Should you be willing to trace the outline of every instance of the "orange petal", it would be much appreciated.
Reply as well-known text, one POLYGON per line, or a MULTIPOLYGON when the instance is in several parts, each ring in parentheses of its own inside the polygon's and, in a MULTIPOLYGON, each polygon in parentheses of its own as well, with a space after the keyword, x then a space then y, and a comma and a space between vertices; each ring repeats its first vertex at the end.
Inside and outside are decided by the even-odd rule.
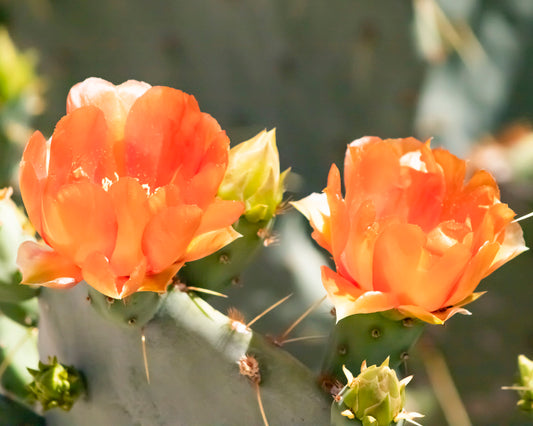
POLYGON ((155 215, 163 210, 167 207, 172 206, 177 206, 185 204, 183 199, 182 192, 181 188, 172 184, 170 184, 163 187, 158 188, 155 192, 150 195, 148 199, 148 204, 149 210, 151 215, 155 215))
POLYGON ((216 198, 206 209, 203 214, 201 223, 196 233, 198 235, 229 226, 237 221, 244 211, 244 203, 237 201, 224 200, 216 198))
POLYGON ((157 214, 150 220, 145 229, 142 242, 143 251, 149 262, 149 271, 152 273, 158 273, 169 267, 172 264, 181 261, 201 222, 202 214, 202 210, 196 206, 185 205, 181 206, 168 207, 157 214))
POLYGON ((144 257, 142 249, 142 239, 145 227, 150 217, 146 192, 137 180, 129 177, 123 177, 118 181, 111 185, 108 192, 111 198, 117 219, 118 228, 115 247, 111 259, 111 264, 116 275, 129 275, 144 257))
POLYGON ((85 106, 93 105, 97 107, 102 111, 115 139, 120 139, 123 137, 126 118, 129 111, 135 100, 147 91, 151 86, 147 83, 131 80, 116 86, 109 82, 99 78, 92 77, 72 87, 67 98, 67 115, 78 108, 85 106))
POLYGON ((484 209, 485 213, 482 218, 477 228, 474 228, 473 250, 477 250, 487 241, 493 242, 494 241, 503 242, 504 235, 504 231, 507 226, 512 220, 515 214, 506 204, 498 203, 484 209))
POLYGON ((358 313, 369 313, 386 311, 394 308, 397 304, 397 298, 393 294, 378 292, 380 291, 370 291, 368 292, 364 292, 345 312, 345 316, 358 313))
POLYGON ((410 185, 404 191, 405 201, 407 205, 405 209, 409 211, 407 219, 408 223, 416 224, 422 228, 425 232, 429 231, 440 223, 443 201, 445 194, 445 184, 444 180, 440 174, 422 172, 414 170, 409 170, 410 185))
POLYGON ((420 268, 427 268, 428 258, 428 254, 423 250, 426 240, 426 236, 418 226, 407 224, 391 224, 382 230, 375 244, 374 262, 373 266, 374 290, 386 292, 393 292, 397 294, 410 294, 410 287, 420 280, 420 268))
POLYGON ((346 199, 348 203, 357 202, 367 199, 372 195, 377 211, 381 211, 382 206, 388 202, 387 193, 393 188, 398 187, 400 166, 399 159, 402 153, 395 149, 394 145, 388 142, 379 140, 379 138, 363 138, 351 143, 348 147, 345 163, 345 175, 346 199))
POLYGON ((433 154, 437 162, 442 169, 442 175, 445 180, 446 185, 445 185, 447 194, 454 195, 460 192, 463 186, 466 172, 466 162, 460 159, 444 149, 434 149, 433 154))
POLYGON ((427 311, 432 312, 448 305, 448 300, 458 281, 466 271, 471 259, 471 253, 468 247, 458 243, 449 248, 441 255, 434 255, 426 249, 426 235, 417 227, 413 225, 398 225, 390 226, 383 230, 375 245, 374 273, 375 289, 385 291, 389 291, 398 295, 401 305, 416 305, 427 311))
POLYGON ((343 318, 354 314, 378 312, 389 310, 396 306, 397 301, 394 295, 382 293, 377 291, 365 292, 352 283, 347 280, 324 265, 321 269, 322 273, 322 281, 327 292, 335 307, 337 320, 338 322, 343 318))
POLYGON ((446 319, 441 319, 442 313, 439 315, 434 314, 419 306, 411 305, 402 305, 396 308, 401 314, 407 317, 412 317, 417 318, 425 322, 432 324, 443 324, 448 317, 448 313, 445 314, 446 319))
POLYGON ((48 174, 54 181, 57 186, 70 182, 86 179, 101 185, 102 181, 105 177, 113 177, 116 169, 114 161, 112 143, 108 136, 107 125, 103 114, 97 107, 90 106, 77 109, 60 120, 57 125, 51 140, 48 174))
POLYGON ((347 275, 353 277, 364 290, 369 291, 373 290, 373 270, 374 250, 375 242, 379 234, 379 224, 375 223, 376 216, 374 207, 372 201, 366 201, 360 206, 358 210, 352 213, 351 226, 346 245, 344 250, 340 257, 336 260, 338 271, 342 273, 346 272, 347 275))
POLYGON ((123 298, 137 291, 141 285, 145 276, 146 268, 146 262, 144 258, 132 271, 130 275, 126 276, 117 276, 106 257, 101 253, 94 253, 87 258, 82 267, 83 278, 88 284, 101 293, 107 296, 117 299, 123 298))
POLYGON ((326 193, 330 212, 331 240, 331 252, 335 260, 338 259, 344 249, 350 230, 349 216, 347 207, 342 197, 340 173, 338 168, 333 164, 328 175, 328 185, 324 192, 326 193))
POLYGON ((491 273, 507 262, 528 249, 525 245, 522 229, 518 223, 515 222, 508 225, 505 230, 505 236, 489 270, 488 269, 487 275, 491 273))
POLYGON ((471 259, 455 288, 448 299, 443 306, 452 306, 457 304, 472 294, 479 284, 482 278, 486 276, 496 256, 499 249, 499 243, 486 243, 471 259))
POLYGON ((48 287, 57 288, 69 288, 79 283, 82 279, 80 268, 73 264, 70 259, 64 257, 47 246, 30 241, 25 241, 19 247, 17 258, 17 264, 20 268, 23 276, 22 281, 23 284, 37 284, 48 287))
MULTIPOLYGON (((195 98, 178 90, 162 87, 153 87, 137 100, 132 107, 126 123, 125 137, 126 151, 126 163, 129 175, 137 178, 144 184, 148 184, 152 189, 169 184, 177 172, 184 173, 184 169, 192 169, 194 173, 187 173, 182 177, 192 179, 199 169, 205 166, 202 163, 211 143, 223 145, 224 151, 229 150, 229 141, 214 118, 201 112, 195 98), (150 144, 145 143, 150 139, 150 144)), ((222 175, 227 161, 227 151, 222 161, 222 175)), ((211 191, 211 185, 203 191, 211 191)), ((218 189, 219 182, 214 185, 218 189)))
POLYGON ((347 280, 326 266, 321 266, 321 272, 322 282, 329 297, 336 309, 337 321, 352 314, 352 307, 355 302, 364 292, 353 283, 347 280))
MULTIPOLYGON (((182 141, 178 140, 182 120, 184 115, 189 107, 188 99, 190 96, 180 91, 164 87, 152 87, 134 103, 127 118, 125 130, 125 144, 126 166, 128 175, 138 178, 142 184, 147 184, 153 189, 170 182, 171 176, 180 165, 180 158, 182 146, 182 141), (162 184, 157 184, 159 172, 167 176, 167 181, 162 184), (172 164, 172 170, 167 169, 163 170, 163 165, 172 164), (149 140, 149 145, 145 142, 149 140)), ((197 105, 191 107, 196 113, 201 114, 197 105)))
POLYGON ((232 242, 236 239, 241 237, 241 234, 235 231, 231 225, 224 228, 212 231, 196 236, 191 242, 187 248, 187 252, 184 260, 187 262, 199 259, 209 255, 213 253, 232 242))
POLYGON ((42 235, 41 214, 42 193, 44 184, 47 174, 47 143, 43 136, 40 132, 35 132, 30 139, 24 151, 20 167, 20 188, 25 207, 31 222, 39 234, 42 235))
POLYGON ((187 203, 197 205, 204 210, 213 200, 217 194, 219 186, 224 176, 225 169, 225 165, 218 163, 209 163, 198 170, 198 173, 185 183, 181 185, 184 194, 184 198, 187 203))
POLYGON ((80 265, 88 255, 94 252, 100 252, 110 257, 114 249, 117 231, 117 224, 114 209, 108 194, 99 186, 86 182, 62 186, 56 194, 45 193, 43 200, 43 230, 46 241, 63 255, 72 259, 76 264, 80 265))
MULTIPOLYGON (((206 113, 203 118, 201 127, 206 128, 209 124, 209 133, 204 135, 204 131, 190 137, 196 141, 194 146, 203 147, 203 151, 199 152, 195 158, 191 156, 179 171, 179 178, 183 181, 182 186, 184 190, 186 203, 195 204, 204 209, 216 195, 223 179, 228 161, 229 151, 229 140, 225 133, 219 130, 218 124, 209 116, 206 113), (192 167, 196 161, 197 163, 194 168, 192 167), (198 140, 203 137, 205 141, 198 140)), ((192 147, 186 150, 188 151, 192 150, 192 147)))
POLYGON ((312 193, 311 195, 298 201, 289 203, 293 206, 308 219, 314 231, 312 236, 320 246, 331 252, 330 212, 326 193, 325 194, 312 193))
POLYGON ((145 276, 143 281, 141 285, 137 291, 150 291, 162 293, 166 291, 169 284, 174 276, 182 266, 183 266, 184 262, 179 262, 174 264, 157 274, 153 274, 145 276))

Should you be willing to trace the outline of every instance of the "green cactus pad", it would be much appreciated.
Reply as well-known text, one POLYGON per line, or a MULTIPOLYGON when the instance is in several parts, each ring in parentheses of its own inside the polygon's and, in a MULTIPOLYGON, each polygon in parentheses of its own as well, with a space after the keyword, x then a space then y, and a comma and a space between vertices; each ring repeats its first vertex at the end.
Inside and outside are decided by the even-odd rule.
POLYGON ((15 271, 10 278, 5 281, 0 281, 0 301, 4 302, 13 303, 27 300, 32 298, 38 295, 39 289, 33 286, 25 285, 20 284, 21 276, 19 271, 15 271))
POLYGON ((265 236, 267 236, 273 224, 273 220, 267 221, 260 221, 256 223, 249 222, 245 217, 241 217, 234 226, 235 230, 241 234, 242 236, 224 248, 211 255, 193 262, 187 263, 180 271, 178 275, 181 281, 187 285, 209 289, 215 291, 222 291, 229 286, 238 282, 240 275, 248 264, 254 257, 264 242, 265 236))
POLYGON ((44 418, 35 413, 27 407, 3 395, 0 395, 0 426, 24 425, 25 426, 44 426, 45 422, 44 418))
POLYGON ((27 372, 27 367, 37 366, 38 361, 37 340, 37 334, 34 329, 21 325, 4 315, 0 314, 0 383, 2 388, 12 396, 24 401, 28 395, 26 387, 32 380, 31 375, 27 372))
POLYGON ((324 383, 344 382, 343 365, 352 371, 359 371, 362 362, 366 360, 367 364, 379 364, 389 356, 391 368, 397 368, 408 356, 409 350, 422 333, 425 323, 419 320, 408 318, 399 321, 385 312, 383 313, 356 314, 344 318, 337 323, 332 332, 327 347, 327 351, 322 370, 322 379, 324 383))
POLYGON ((204 301, 179 291, 170 292, 153 319, 145 325, 142 333, 136 328, 128 329, 105 320, 93 310, 86 298, 88 289, 84 283, 66 292, 44 289, 41 294, 40 345, 41 358, 56 354, 63 362, 75 365, 84 372, 89 390, 88 400, 80 399, 68 414, 56 409, 46 413, 47 421, 55 426, 111 424, 116 425, 173 425, 262 426, 263 422, 258 405, 255 384, 239 372, 238 361, 245 355, 254 356, 258 363, 261 376, 259 389, 267 418, 272 425, 325 425, 329 423, 330 399, 318 388, 314 375, 291 355, 244 327, 238 327, 227 317, 214 309, 204 301), (145 339, 146 358, 150 379, 148 383, 143 357, 143 334, 145 339))
POLYGON ((31 298, 31 299, 15 303, 0 302, 0 312, 14 321, 24 326, 31 327, 36 327, 38 323, 39 313, 38 302, 37 298, 31 298))
POLYGON ((141 292, 135 293, 123 299, 114 299, 104 295, 93 288, 89 287, 87 299, 93 308, 104 318, 121 326, 134 327, 141 327, 147 323, 156 313, 160 305, 162 300, 166 296, 153 292, 141 292))

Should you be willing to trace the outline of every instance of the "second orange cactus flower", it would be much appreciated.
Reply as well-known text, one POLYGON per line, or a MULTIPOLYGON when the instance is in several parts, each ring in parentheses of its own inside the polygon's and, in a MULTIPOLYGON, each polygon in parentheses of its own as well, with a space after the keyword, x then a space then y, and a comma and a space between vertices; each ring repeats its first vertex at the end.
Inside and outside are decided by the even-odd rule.
POLYGON ((465 311, 460 307, 475 299, 479 294, 474 292, 480 280, 526 249, 520 226, 512 220, 516 214, 505 204, 501 203, 497 184, 487 171, 478 171, 466 182, 466 163, 443 149, 431 149, 429 144, 412 138, 383 140, 376 137, 366 137, 350 143, 346 152, 344 176, 345 196, 341 194, 341 177, 336 165, 331 166, 327 187, 322 194, 314 194, 293 204, 311 223, 315 240, 332 254, 337 271, 322 266, 322 281, 336 308, 338 320, 353 314, 378 312, 394 309, 404 316, 417 318, 430 323, 442 323, 457 312, 465 311))
POLYGON ((228 163, 229 139, 214 118, 202 112, 193 96, 168 87, 152 87, 148 84, 131 80, 117 86, 99 78, 89 78, 71 89, 67 101, 67 115, 59 121, 51 138, 47 141, 40 132, 35 132, 27 145, 21 162, 20 187, 29 218, 47 245, 25 242, 19 248, 18 263, 23 273, 23 283, 53 287, 70 287, 83 280, 100 292, 114 298, 123 298, 137 291, 165 291, 169 281, 184 263, 209 255, 240 236, 231 226, 244 211, 242 202, 220 200, 216 195, 228 163))

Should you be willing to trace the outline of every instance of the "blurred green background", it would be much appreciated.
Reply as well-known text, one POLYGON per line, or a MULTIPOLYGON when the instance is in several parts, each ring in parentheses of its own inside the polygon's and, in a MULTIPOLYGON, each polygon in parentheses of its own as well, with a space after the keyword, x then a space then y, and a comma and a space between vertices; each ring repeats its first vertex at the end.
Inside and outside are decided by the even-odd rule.
MULTIPOLYGON (((471 156, 473 165, 491 169, 502 183, 503 198, 521 215, 533 210, 533 139, 530 126, 533 119, 533 0, 217 0, 0 0, 0 21, 20 50, 30 51, 28 62, 37 63, 38 81, 34 80, 22 106, 0 102, 0 125, 4 139, 0 155, 3 186, 10 180, 8 164, 15 164, 31 125, 50 137, 56 122, 64 113, 68 88, 91 75, 119 83, 130 78, 179 88, 196 96, 202 109, 216 117, 235 145, 265 128, 276 127, 282 168, 291 167, 295 174, 289 189, 294 199, 323 189, 331 162, 341 165, 347 143, 362 136, 434 138, 432 144, 444 146, 459 156, 471 156)), ((424 425, 527 425, 529 420, 515 410, 516 395, 500 387, 513 384, 517 354, 533 355, 533 261, 527 252, 485 280, 480 288, 489 292, 470 307, 471 317, 455 317, 443 327, 432 327, 409 359, 407 370, 415 375, 411 391, 412 407, 427 414, 424 425), (445 369, 434 360, 444 360, 470 420, 453 417, 462 411, 448 391, 438 398, 431 388, 447 389, 445 369)), ((265 250, 244 275, 241 288, 231 289, 230 302, 251 317, 288 293, 296 293, 292 299, 257 324, 264 333, 279 334, 322 293, 318 267, 327 260, 309 239, 310 229, 293 211, 280 217, 277 228, 278 242, 265 250)), ((324 334, 333 321, 326 303, 293 332, 297 336, 324 334)), ((321 361, 321 341, 287 344, 286 348, 313 367, 321 361)), ((533 225, 526 221, 523 226, 529 247, 533 243, 533 225)), ((24 66, 6 76, 15 79, 23 73, 24 66)), ((1 48, 0 61, 7 56, 7 49, 1 48)))

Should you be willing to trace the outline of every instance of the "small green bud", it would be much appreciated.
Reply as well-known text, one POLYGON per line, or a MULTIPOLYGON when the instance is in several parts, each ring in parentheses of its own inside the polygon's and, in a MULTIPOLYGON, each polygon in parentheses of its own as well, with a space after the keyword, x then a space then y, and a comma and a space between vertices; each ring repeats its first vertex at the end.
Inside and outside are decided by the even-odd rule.
POLYGON ((228 167, 218 193, 222 199, 243 201, 245 205, 244 215, 248 221, 254 223, 260 221, 266 221, 272 218, 282 200, 284 189, 284 180, 288 173, 288 169, 280 174, 279 154, 276 145, 275 130, 268 131, 264 130, 251 139, 241 143, 230 150, 228 167))
POLYGON ((422 416, 417 413, 408 413, 404 410, 405 400, 405 388, 412 376, 399 380, 395 371, 389 368, 389 360, 388 358, 379 366, 373 365, 369 367, 363 362, 360 374, 354 378, 350 371, 343 367, 347 380, 347 384, 338 395, 336 403, 344 417, 359 419, 364 426, 387 426, 402 419, 410 419, 422 416))
POLYGON ((65 366, 59 363, 56 357, 49 359, 50 364, 45 364, 39 361, 39 370, 28 369, 34 380, 27 386, 32 399, 40 402, 45 411, 58 407, 66 411, 70 410, 72 406, 85 390, 85 385, 82 375, 72 366, 65 366))
POLYGON ((517 404, 520 409, 533 415, 533 361, 529 359, 523 355, 518 355, 519 376, 520 375, 519 381, 518 392, 521 398, 517 404))

